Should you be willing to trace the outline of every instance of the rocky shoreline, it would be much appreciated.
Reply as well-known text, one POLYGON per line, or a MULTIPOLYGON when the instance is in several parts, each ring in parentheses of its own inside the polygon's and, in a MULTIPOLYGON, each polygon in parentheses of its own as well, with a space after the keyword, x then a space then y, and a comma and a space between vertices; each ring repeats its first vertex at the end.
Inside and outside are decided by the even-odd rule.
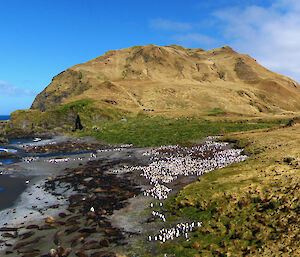
MULTIPOLYGON (((51 142, 47 144, 40 143, 23 145, 23 149, 31 153, 53 153, 59 154, 64 152, 89 150, 103 152, 98 160, 95 153, 87 153, 72 155, 67 157, 57 156, 45 158, 24 158, 22 164, 15 166, 15 173, 22 173, 26 169, 33 175, 40 175, 38 170, 43 168, 48 171, 49 177, 35 184, 25 193, 36 197, 37 203, 30 208, 32 217, 28 214, 15 220, 11 223, 4 223, 0 229, 2 237, 1 242, 3 249, 2 253, 9 256, 50 256, 50 250, 55 249, 59 252, 58 256, 68 256, 62 250, 63 245, 71 246, 73 256, 111 256, 116 255, 108 249, 114 249, 125 237, 120 229, 113 228, 107 218, 115 210, 123 208, 126 200, 139 194, 140 190, 128 176, 117 176, 113 174, 106 174, 107 170, 114 168, 128 164, 128 160, 141 164, 140 160, 130 158, 133 152, 139 152, 140 148, 129 150, 124 146, 115 147, 107 146, 101 147, 101 145, 88 142, 84 142, 74 139, 55 143, 51 142), (56 205, 51 201, 46 201, 50 194, 56 197, 56 205), (47 197, 39 197, 40 191, 49 192, 47 197), (87 238, 91 236, 100 238, 97 243, 87 238), (59 245, 56 238, 57 233, 60 234, 59 245), (94 251, 104 247, 105 251, 94 251), (40 215, 34 215, 37 211, 40 215), (39 189, 37 193, 33 191, 39 189), (48 239, 50 234, 52 239, 48 239)), ((13 208, 19 216, 25 214, 13 208)))
MULTIPOLYGON (((32 144, 22 145, 23 149, 32 154, 54 154, 54 156, 27 157, 15 168, 14 172, 27 172, 40 178, 24 193, 33 199, 27 207, 27 212, 16 210, 16 214, 20 218, 11 223, 7 222, 0 227, 1 235, 2 254, 10 256, 119 256, 146 250, 154 255, 158 254, 154 241, 158 241, 155 236, 164 226, 166 219, 163 213, 163 200, 160 195, 168 196, 160 189, 169 187, 168 194, 174 194, 185 185, 197 180, 202 173, 201 169, 208 170, 227 165, 235 161, 241 161, 239 151, 232 153, 229 146, 225 144, 216 144, 207 142, 199 145, 186 148, 182 148, 178 146, 167 146, 154 149, 150 148, 138 148, 127 145, 112 146, 96 144, 93 140, 63 139, 54 141, 44 141, 32 144), (74 150, 80 152, 72 155, 60 155, 74 150), (191 167, 196 165, 199 171, 195 172, 191 167), (41 170, 43 170, 43 180, 40 180, 41 170)), ((183 235, 187 236, 185 225, 177 224, 183 228, 183 235)), ((200 224, 191 221, 189 229, 194 229, 194 224, 200 224)), ((160 235, 161 239, 169 237, 160 235)))

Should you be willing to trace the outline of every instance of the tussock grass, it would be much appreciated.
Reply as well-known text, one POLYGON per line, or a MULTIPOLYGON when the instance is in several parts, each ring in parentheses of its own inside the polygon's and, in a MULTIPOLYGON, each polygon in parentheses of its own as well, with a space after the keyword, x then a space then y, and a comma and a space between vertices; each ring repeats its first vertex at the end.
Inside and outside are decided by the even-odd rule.
POLYGON ((99 130, 95 131, 88 129, 81 133, 81 135, 90 135, 94 136, 99 140, 110 143, 124 143, 133 144, 137 146, 155 146, 173 144, 184 144, 194 140, 198 140, 209 135, 218 135, 238 131, 243 131, 268 128, 278 125, 278 121, 262 122, 251 124, 246 121, 211 121, 196 117, 190 118, 166 118, 162 116, 153 117, 140 115, 136 117, 128 118, 126 122, 119 120, 113 120, 97 124, 99 130))
POLYGON ((300 190, 299 186, 300 178, 300 125, 273 130, 235 133, 227 137, 242 143, 252 155, 246 162, 234 164, 222 169, 213 171, 200 177, 198 181, 187 186, 180 192, 168 201, 165 206, 170 215, 203 221, 203 226, 191 234, 190 241, 169 242, 161 246, 161 251, 179 256, 299 256, 299 250, 299 204, 300 190), (255 149, 264 149, 259 151, 255 149))

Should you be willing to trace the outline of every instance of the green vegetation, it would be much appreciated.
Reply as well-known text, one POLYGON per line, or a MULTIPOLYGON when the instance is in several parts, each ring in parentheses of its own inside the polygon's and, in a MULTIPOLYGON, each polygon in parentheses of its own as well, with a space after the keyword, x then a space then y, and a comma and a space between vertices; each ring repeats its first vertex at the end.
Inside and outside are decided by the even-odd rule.
MULTIPOLYGON (((12 113, 10 126, 6 130, 20 128, 28 131, 35 132, 52 129, 62 133, 70 133, 74 128, 77 113, 80 117, 84 130, 74 133, 75 136, 93 136, 102 142, 111 143, 124 143, 133 144, 137 146, 153 146, 173 144, 185 144, 202 138, 209 135, 217 135, 240 131, 269 128, 288 121, 283 120, 274 120, 264 121, 260 119, 250 122, 246 120, 234 121, 227 120, 219 121, 211 121, 199 117, 183 118, 167 118, 163 116, 153 116, 142 114, 135 116, 119 109, 115 108, 111 108, 104 104, 101 106, 96 106, 93 100, 87 99, 80 100, 68 103, 53 109, 42 112, 38 110, 20 110, 12 113), (122 117, 126 117, 126 121, 121 120, 122 117)), ((218 107, 208 111, 208 116, 216 116, 222 114, 223 110, 218 107)))
POLYGON ((219 71, 218 74, 219 78, 221 79, 225 79, 225 72, 223 71, 219 71))
POLYGON ((96 123, 118 118, 125 113, 115 108, 111 109, 105 106, 101 108, 96 106, 93 100, 87 99, 83 99, 77 101, 71 102, 55 108, 42 112, 38 110, 20 110, 16 111, 11 114, 11 123, 10 121, 11 128, 7 128, 7 130, 12 129, 21 129, 34 132, 51 129, 56 129, 62 132, 68 132, 74 128, 75 120, 78 114, 84 127, 92 127, 96 123))
POLYGON ((85 107, 89 106, 93 104, 93 100, 87 99, 82 99, 77 101, 71 102, 56 108, 55 110, 60 111, 66 113, 71 109, 72 110, 77 111, 75 112, 80 112, 84 110, 84 106, 85 107))
POLYGON ((208 110, 209 114, 206 116, 216 116, 223 115, 224 114, 224 110, 223 110, 220 108, 213 108, 212 110, 208 110))
POLYGON ((279 129, 271 129, 263 131, 253 131, 231 135, 231 142, 238 142, 239 146, 245 147, 252 155, 246 162, 233 164, 223 169, 215 170, 201 176, 198 181, 189 185, 168 200, 164 205, 166 216, 182 220, 203 221, 202 227, 189 234, 190 240, 186 242, 183 238, 159 245, 160 251, 175 256, 299 256, 299 191, 299 138, 297 133, 291 133, 296 129, 287 127, 279 129))
POLYGON ((289 164, 295 159, 292 157, 286 157, 286 159, 285 157, 283 161, 289 164))
POLYGON ((91 135, 104 142, 111 143, 124 143, 133 144, 137 146, 153 146, 173 144, 183 144, 188 143, 194 140, 197 140, 209 135, 215 135, 224 134, 230 132, 243 131, 266 128, 269 128, 278 124, 278 121, 263 122, 252 124, 250 124, 246 121, 230 121, 216 122, 194 117, 195 118, 181 118, 173 119, 160 116, 154 117, 140 115, 136 117, 128 117, 126 122, 120 120, 112 120, 96 124, 98 131, 88 128, 78 134, 82 136, 91 135))
MULTIPOLYGON (((297 209, 300 205, 296 202, 299 186, 289 177, 289 184, 285 184, 282 180, 264 187, 262 191, 250 180, 236 183, 229 180, 238 174, 233 167, 215 171, 201 177, 199 181, 188 186, 175 197, 169 200, 165 206, 173 215, 203 222, 202 227, 190 234, 190 241, 169 242, 161 247, 163 252, 171 253, 177 256, 200 256, 228 256, 229 253, 233 256, 252 256, 258 253, 267 255, 273 252, 279 251, 289 253, 298 246, 297 229, 299 219, 297 216, 297 209), (228 178, 227 183, 219 183, 215 181, 222 176, 228 178), (245 184, 248 184, 247 190, 241 190, 245 184), (233 188, 238 191, 233 192, 233 188)), ((268 174, 274 178, 276 174, 268 174)))

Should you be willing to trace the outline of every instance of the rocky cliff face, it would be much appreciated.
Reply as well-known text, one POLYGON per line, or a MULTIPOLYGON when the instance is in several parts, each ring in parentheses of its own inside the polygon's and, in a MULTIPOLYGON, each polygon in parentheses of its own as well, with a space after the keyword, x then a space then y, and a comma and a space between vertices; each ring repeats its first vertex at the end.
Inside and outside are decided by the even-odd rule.
POLYGON ((88 62, 74 66, 54 77, 51 84, 37 96, 31 108, 43 111, 49 110, 63 104, 82 99, 92 99, 97 106, 115 108, 134 113, 150 111, 154 114, 187 115, 195 115, 217 109, 222 111, 250 115, 261 113, 278 113, 296 111, 300 110, 300 87, 298 83, 286 77, 267 70, 250 57, 236 52, 229 47, 224 47, 207 51, 200 49, 187 49, 180 46, 164 46, 146 45, 111 51, 102 56, 88 62))
POLYGON ((54 77, 51 84, 37 96, 34 102, 31 107, 33 109, 38 109, 44 111, 52 107, 59 106, 64 98, 67 98, 71 96, 75 96, 79 95, 88 89, 92 87, 92 85, 82 81, 82 73, 79 71, 75 71, 71 69, 63 72, 54 77), (64 89, 60 90, 61 86, 64 89), (65 87, 63 86, 68 85, 65 87))

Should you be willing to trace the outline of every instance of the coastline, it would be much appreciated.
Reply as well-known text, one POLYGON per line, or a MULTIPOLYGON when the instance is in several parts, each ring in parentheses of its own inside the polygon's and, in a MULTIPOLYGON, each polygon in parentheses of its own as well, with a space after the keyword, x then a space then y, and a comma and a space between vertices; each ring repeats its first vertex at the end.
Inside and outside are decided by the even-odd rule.
MULTIPOLYGON (((91 158, 91 153, 82 153, 69 155, 65 156, 60 154, 53 155, 49 157, 40 157, 34 161, 28 162, 21 161, 19 163, 2 167, 4 176, 26 176, 30 175, 29 183, 24 191, 19 197, 17 201, 8 209, 0 211, 0 228, 7 227, 14 228, 18 228, 18 234, 22 234, 31 223, 41 227, 45 224, 44 221, 46 217, 52 217, 59 218, 58 214, 62 213, 73 214, 67 210, 69 202, 68 197, 77 193, 70 190, 66 190, 65 184, 51 192, 45 188, 45 184, 55 178, 65 174, 65 170, 74 169, 80 167, 84 167, 89 161, 103 160, 108 162, 117 163, 130 158, 132 153, 131 149, 127 151, 125 147, 119 151, 113 151, 105 149, 101 150, 98 158, 91 158), (69 160, 65 162, 61 161, 64 158, 69 160), (57 159, 58 163, 50 162, 57 159)), ((3 244, 0 248, 0 253, 7 253, 9 247, 19 241, 15 238, 8 238, 2 237, 3 244)), ((45 140, 31 145, 39 145, 48 144, 56 140, 45 140)), ((50 249, 48 244, 41 244, 41 249, 47 252, 50 249)), ((62 143, 72 140, 77 141, 77 139, 61 138, 58 141, 62 143)), ((44 231, 36 231, 37 234, 44 234, 44 231)), ((85 139, 86 142, 90 142, 90 139, 85 139)), ((138 148, 136 152, 142 152, 138 148)))
POLYGON ((14 206, 14 202, 18 199, 21 194, 21 193, 25 191, 27 186, 26 183, 27 177, 13 177, 10 175, 0 175, 0 188, 2 189, 0 192, 0 213, 4 210, 10 208, 14 206))
MULTIPOLYGON (((11 181, 12 185, 17 183, 20 190, 14 191, 12 189, 8 191, 5 190, 0 193, 6 194, 13 193, 13 201, 5 208, 1 208, 0 213, 0 226, 2 226, 10 221, 9 225, 16 225, 31 221, 38 220, 45 217, 42 210, 52 205, 62 204, 62 199, 55 197, 49 192, 45 191, 43 186, 48 179, 63 173, 64 169, 77 167, 80 163, 83 164, 88 161, 89 153, 83 154, 72 154, 68 163, 61 163, 58 165, 54 165, 48 161, 60 156, 59 154, 49 157, 41 157, 31 162, 22 161, 8 165, 2 166, 1 170, 3 174, 1 178, 7 178, 2 182, 11 181), (36 210, 32 210, 32 206, 37 206, 40 211, 36 210)), ((62 142, 69 141, 71 138, 63 137, 58 137, 50 140, 46 140, 36 143, 27 143, 23 145, 39 145, 48 144, 54 142, 62 142)), ((56 193, 60 194, 61 193, 58 188, 56 193)), ((64 195, 68 196, 67 191, 64 195)), ((49 214, 49 215, 55 213, 55 211, 49 214)))
MULTIPOLYGON (((63 155, 59 152, 53 155, 25 160, 13 166, 13 174, 29 174, 34 176, 21 196, 15 207, 8 213, 1 217, 3 225, 0 230, 7 233, 2 233, 0 253, 8 254, 12 253, 19 254, 26 250, 31 249, 30 256, 40 256, 41 253, 48 254, 50 249, 64 249, 64 251, 72 251, 73 256, 82 253, 94 255, 98 249, 105 249, 106 256, 116 256, 116 253, 128 254, 133 250, 139 252, 145 251, 145 247, 140 247, 140 243, 145 241, 150 234, 155 235, 164 224, 163 220, 153 215, 153 209, 159 212, 163 212, 162 204, 164 199, 157 198, 160 194, 158 190, 154 199, 145 193, 157 187, 150 184, 149 179, 156 179, 163 175, 155 172, 148 179, 146 173, 149 167, 163 171, 171 167, 172 174, 160 178, 169 180, 168 185, 171 189, 170 195, 174 194, 186 185, 198 179, 201 174, 191 172, 188 162, 192 161, 191 165, 197 165, 188 156, 195 151, 200 151, 201 147, 205 146, 204 152, 208 157, 222 144, 206 141, 207 145, 203 144, 190 148, 181 148, 177 146, 168 146, 156 148, 140 148, 126 145, 122 146, 106 146, 94 148, 91 153, 80 153, 69 155, 63 155), (180 165, 175 168, 175 162, 180 165), (176 162, 176 157, 181 163, 176 162), (24 241, 28 235, 29 239, 24 241)), ((47 149, 52 147, 52 151, 68 148, 80 144, 87 149, 91 148, 93 140, 63 139, 60 147, 46 140, 47 149), (71 144, 67 141, 72 140, 71 144)), ((154 254, 157 250, 153 242, 148 242, 147 247, 154 254)), ((36 143, 38 149, 43 150, 43 141, 36 143)), ((223 148, 225 151, 230 150, 229 144, 224 144, 223 148)), ((196 159, 199 155, 194 152, 196 159)))

